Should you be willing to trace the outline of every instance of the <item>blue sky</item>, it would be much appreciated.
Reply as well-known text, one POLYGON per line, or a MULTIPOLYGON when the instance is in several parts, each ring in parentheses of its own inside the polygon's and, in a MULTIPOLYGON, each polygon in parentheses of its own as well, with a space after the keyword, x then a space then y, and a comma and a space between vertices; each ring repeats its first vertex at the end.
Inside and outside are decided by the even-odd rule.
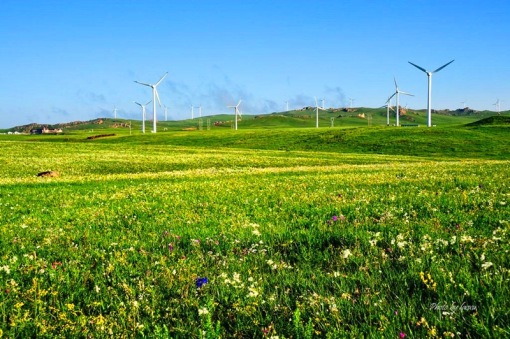
MULTIPOLYGON (((314 97, 324 98, 326 107, 348 107, 350 98, 354 99, 353 106, 380 107, 394 91, 393 76, 397 79, 400 89, 416 96, 402 98, 402 104, 414 108, 426 108, 427 76, 407 63, 411 61, 427 69, 433 70, 453 59, 453 63, 433 76, 433 108, 459 109, 463 103, 476 110, 493 109, 497 99, 502 100, 501 109, 510 108, 510 54, 508 40, 510 36, 510 2, 505 0, 485 1, 464 0, 340 1, 261 0, 257 1, 136 0, 41 1, 1 0, 0 8, 0 129, 33 122, 53 123, 112 116, 115 105, 121 118, 141 119, 140 109, 132 101, 146 102, 151 99, 150 89, 133 81, 154 83, 167 71, 168 75, 159 88, 160 99, 168 108, 169 120, 190 118, 191 105, 202 106, 203 115, 233 112, 225 107, 243 99, 241 110, 248 115, 283 111, 287 100, 291 109, 314 105, 314 97)), ((163 119, 163 109, 158 109, 159 120, 163 119)))

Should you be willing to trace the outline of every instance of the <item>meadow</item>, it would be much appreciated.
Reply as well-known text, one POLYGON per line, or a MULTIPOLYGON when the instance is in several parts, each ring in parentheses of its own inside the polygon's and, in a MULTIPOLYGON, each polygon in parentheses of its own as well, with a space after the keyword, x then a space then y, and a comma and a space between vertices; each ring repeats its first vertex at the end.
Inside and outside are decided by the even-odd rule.
POLYGON ((60 136, 0 136, 0 337, 14 338, 35 337, 282 338, 345 337, 404 338, 421 337, 510 338, 510 287, 509 126, 496 124, 488 126, 454 126, 432 129, 361 128, 181 131, 131 136, 125 131, 109 138, 85 139, 98 131, 83 131, 60 136), (35 177, 38 172, 52 169, 61 174, 54 178, 35 177))

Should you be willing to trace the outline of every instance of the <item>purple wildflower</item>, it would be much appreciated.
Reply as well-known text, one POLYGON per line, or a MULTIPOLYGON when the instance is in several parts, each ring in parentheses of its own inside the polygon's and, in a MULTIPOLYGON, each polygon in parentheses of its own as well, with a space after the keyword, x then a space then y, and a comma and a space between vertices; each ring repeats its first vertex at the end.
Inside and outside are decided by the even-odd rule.
POLYGON ((400 332, 399 337, 401 338, 405 338, 406 336, 407 335, 403 332, 400 332))
POLYGON ((202 277, 198 277, 196 280, 196 285, 197 289, 199 289, 204 285, 208 283, 208 278, 206 277, 200 278, 202 277))
POLYGON ((335 223, 338 219, 338 218, 335 214, 332 218, 332 219, 335 223))
POLYGON ((174 248, 172 243, 170 243, 169 242, 168 247, 169 252, 172 252, 174 248))

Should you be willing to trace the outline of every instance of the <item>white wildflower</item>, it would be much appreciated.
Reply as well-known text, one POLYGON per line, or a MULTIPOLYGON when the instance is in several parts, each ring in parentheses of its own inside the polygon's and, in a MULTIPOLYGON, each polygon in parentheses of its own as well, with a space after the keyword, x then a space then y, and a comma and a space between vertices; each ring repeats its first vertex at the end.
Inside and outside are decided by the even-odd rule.
POLYGON ((487 269, 492 266, 493 266, 493 263, 491 262, 486 262, 481 265, 482 269, 487 269))

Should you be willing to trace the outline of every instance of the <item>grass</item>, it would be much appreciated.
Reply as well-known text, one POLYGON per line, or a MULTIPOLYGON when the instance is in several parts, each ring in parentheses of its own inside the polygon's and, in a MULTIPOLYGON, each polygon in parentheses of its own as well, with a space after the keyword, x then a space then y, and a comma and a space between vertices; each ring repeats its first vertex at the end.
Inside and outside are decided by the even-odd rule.
POLYGON ((159 337, 163 338, 270 337, 302 338, 319 337, 509 337, 509 267, 510 211, 508 207, 508 129, 505 125, 457 126, 429 129, 360 128, 239 130, 177 131, 142 136, 119 133, 115 137, 86 140, 92 134, 106 134, 109 130, 85 131, 59 136, 0 136, 0 333, 7 337, 159 337), (60 178, 36 178, 35 173, 50 169, 61 172, 60 178))

